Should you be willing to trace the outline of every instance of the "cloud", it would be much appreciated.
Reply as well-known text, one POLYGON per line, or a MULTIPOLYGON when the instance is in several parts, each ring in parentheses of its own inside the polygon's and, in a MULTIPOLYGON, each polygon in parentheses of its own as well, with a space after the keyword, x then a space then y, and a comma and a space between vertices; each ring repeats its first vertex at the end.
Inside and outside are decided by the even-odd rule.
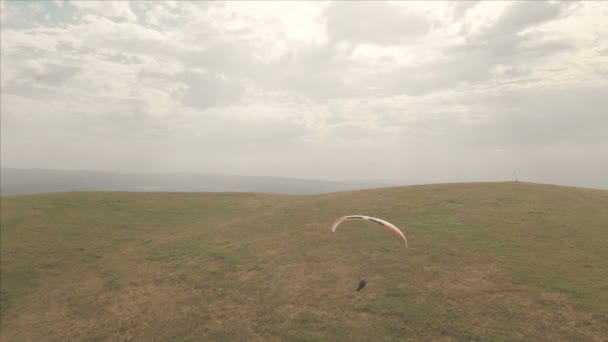
POLYGON ((456 1, 458 2, 453 2, 451 3, 453 10, 453 19, 456 20, 462 19, 460 18, 465 15, 468 10, 476 6, 480 1, 456 1))
POLYGON ((123 171, 153 170, 223 172, 343 179, 348 178, 416 179, 422 181, 505 179, 516 166, 524 178, 602 183, 600 171, 608 174, 605 155, 608 123, 602 109, 607 107, 606 46, 605 4, 598 2, 455 2, 451 3, 379 2, 273 2, 262 5, 254 2, 90 2, 40 2, 37 9, 16 1, 2 3, 1 53, 2 163, 7 166, 87 168, 123 171))
POLYGON ((362 43, 368 43, 382 45, 400 44, 409 38, 425 34, 430 28, 429 22, 425 18, 406 13, 398 7, 386 2, 373 2, 357 1, 355 2, 332 2, 326 11, 327 19, 327 30, 329 39, 335 43, 343 42, 362 43))
POLYGON ((348 59, 339 48, 331 45, 298 48, 275 63, 264 66, 264 73, 260 75, 261 83, 270 89, 286 89, 303 94, 312 98, 322 100, 339 97, 348 97, 363 93, 356 79, 357 75, 353 75, 354 62, 348 59), (350 77, 356 78, 349 83, 350 77))
POLYGON ((137 18, 132 10, 130 2, 120 1, 76 1, 74 2, 68 2, 69 5, 75 7, 83 13, 94 13, 101 16, 114 19, 119 19, 129 21, 135 21, 137 18))
POLYGON ((175 81, 185 85, 185 89, 179 94, 184 104, 197 108, 203 109, 224 104, 229 104, 235 102, 240 98, 244 91, 243 87, 237 83, 228 79, 222 75, 217 75, 193 72, 183 72, 169 78, 175 81))
MULTIPOLYGON (((441 53, 422 60, 414 54, 414 63, 405 63, 397 59, 395 65, 384 64, 382 59, 358 59, 357 54, 365 44, 372 41, 376 44, 401 47, 406 42, 401 39, 406 36, 403 29, 392 27, 376 13, 390 13, 391 18, 396 17, 395 22, 406 22, 399 8, 389 3, 332 3, 327 10, 327 26, 329 41, 321 44, 297 47, 280 59, 277 64, 268 64, 262 74, 268 87, 274 89, 288 89, 321 100, 359 96, 363 97, 396 94, 422 95, 497 78, 529 82, 521 77, 530 74, 530 65, 543 60, 554 54, 570 50, 572 46, 565 41, 537 34, 520 35, 522 31, 559 18, 564 12, 560 6, 548 3, 533 4, 517 3, 509 5, 493 23, 479 34, 469 34, 462 42, 449 44, 439 48, 441 53), (358 31, 341 22, 357 22, 358 31), (372 30, 358 24, 362 21, 368 23, 372 30), (392 34, 383 35, 381 31, 385 28, 392 34), (264 75, 270 75, 271 82, 264 75), (375 73, 369 68, 376 68, 375 73)), ((431 25, 420 25, 425 27, 424 31, 409 30, 413 34, 423 34, 431 31, 431 25)))
POLYGON ((532 1, 530 2, 514 2, 509 5, 495 23, 478 34, 470 36, 466 45, 459 47, 463 50, 480 49, 492 52, 494 56, 500 56, 505 59, 518 54, 522 48, 527 51, 536 50, 545 53, 550 53, 552 49, 558 50, 569 45, 563 41, 557 42, 545 42, 541 41, 539 45, 535 44, 530 47, 522 46, 527 43, 533 43, 534 38, 538 39, 538 36, 531 34, 524 34, 524 31, 559 18, 566 13, 562 10, 569 5, 560 3, 551 3, 543 1, 532 1))
POLYGON ((43 84, 49 86, 60 86, 64 84, 80 72, 82 71, 82 68, 75 66, 67 66, 56 64, 48 64, 44 66, 44 70, 36 76, 35 81, 43 84))
POLYGON ((561 89, 527 90, 508 91, 485 97, 477 107, 478 113, 493 111, 477 124, 472 126, 478 134, 475 134, 483 141, 474 141, 470 143, 490 143, 498 145, 511 146, 551 145, 585 143, 608 142, 608 118, 603 112, 602 108, 606 101, 604 94, 608 91, 608 85, 602 87, 594 88, 585 87, 561 89), (583 105, 586 110, 580 110, 583 105))
POLYGON ((527 29, 560 18, 560 5, 541 2, 516 2, 509 5, 493 24, 487 27, 478 34, 469 34, 463 42, 445 47, 442 55, 417 65, 405 65, 385 75, 388 85, 387 89, 389 93, 417 95, 421 95, 469 84, 483 83, 496 78, 514 78, 529 74, 530 66, 547 59, 554 54, 571 50, 572 46, 566 41, 544 36, 540 33, 534 34, 520 34, 527 29))
POLYGON ((178 58, 189 65, 217 72, 238 76, 247 76, 254 77, 258 75, 262 67, 263 63, 252 56, 246 44, 231 40, 214 38, 215 39, 205 39, 203 46, 199 45, 193 46, 188 49, 184 49, 178 52, 177 57, 178 58))

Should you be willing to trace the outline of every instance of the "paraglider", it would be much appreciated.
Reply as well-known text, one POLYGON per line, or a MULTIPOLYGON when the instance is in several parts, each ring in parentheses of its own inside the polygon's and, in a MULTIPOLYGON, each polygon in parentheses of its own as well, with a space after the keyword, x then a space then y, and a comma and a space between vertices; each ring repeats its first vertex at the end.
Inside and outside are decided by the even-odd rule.
POLYGON ((373 217, 361 215, 349 215, 340 218, 335 221, 332 227, 332 232, 335 232, 338 226, 343 222, 350 220, 365 220, 373 222, 385 227, 386 228, 397 236, 403 241, 406 248, 407 248, 407 240, 405 236, 401 230, 391 223, 381 219, 373 217))
MULTIPOLYGON (((408 247, 406 238, 402 231, 393 224, 387 221, 377 218, 368 216, 360 215, 349 215, 347 216, 343 216, 336 220, 332 226, 332 232, 335 232, 338 226, 342 223, 349 220, 364 220, 376 223, 384 227, 390 231, 402 240, 406 249, 408 247)), ((358 287, 356 291, 358 292, 365 287, 368 281, 364 278, 361 278, 358 287)))

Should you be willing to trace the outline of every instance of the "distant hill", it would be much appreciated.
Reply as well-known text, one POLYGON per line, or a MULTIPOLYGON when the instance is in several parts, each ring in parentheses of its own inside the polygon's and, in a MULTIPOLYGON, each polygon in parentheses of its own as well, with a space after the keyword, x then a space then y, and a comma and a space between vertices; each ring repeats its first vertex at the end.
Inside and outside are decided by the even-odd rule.
POLYGON ((0 203, 1 320, 0 341, 448 341, 605 341, 608 334, 608 191, 526 183, 507 182, 410 186, 303 196, 250 193, 184 193, 76 192, 4 197, 0 203), (334 234, 330 228, 334 220, 345 214, 365 214, 386 219, 404 230, 409 248, 387 230, 367 221, 344 222, 334 234), (370 281, 361 292, 355 292, 361 276, 370 281))
POLYGON ((2 168, 0 178, 0 195, 29 194, 74 191, 108 191, 167 192, 250 192, 288 194, 317 194, 341 191, 382 187, 390 184, 377 182, 359 182, 347 181, 343 182, 309 179, 303 179, 276 177, 266 177, 193 173, 117 173, 90 171, 39 169, 2 168))

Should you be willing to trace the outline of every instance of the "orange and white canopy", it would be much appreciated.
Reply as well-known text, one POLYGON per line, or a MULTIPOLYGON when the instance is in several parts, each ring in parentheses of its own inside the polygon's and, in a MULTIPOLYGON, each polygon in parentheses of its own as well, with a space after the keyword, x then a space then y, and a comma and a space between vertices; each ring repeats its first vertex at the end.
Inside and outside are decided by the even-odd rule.
POLYGON ((340 218, 335 221, 332 227, 332 232, 335 232, 337 227, 344 221, 353 220, 365 220, 373 222, 383 226, 389 230, 401 239, 404 243, 407 249, 407 240, 405 236, 400 229, 391 223, 381 219, 373 217, 361 215, 349 215, 340 218))

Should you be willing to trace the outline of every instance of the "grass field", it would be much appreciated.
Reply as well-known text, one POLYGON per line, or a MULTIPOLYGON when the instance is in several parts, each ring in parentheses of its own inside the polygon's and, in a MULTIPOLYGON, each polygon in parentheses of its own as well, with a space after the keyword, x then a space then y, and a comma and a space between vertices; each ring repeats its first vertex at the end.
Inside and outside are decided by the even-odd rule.
POLYGON ((1 341, 154 341, 240 340, 289 341, 479 340, 490 341, 608 341, 608 191, 511 182, 432 185, 388 188, 310 196, 291 196, 239 193, 71 193, 2 197, 1 207, 1 341), (332 234, 329 228, 336 218, 352 213, 381 217, 401 227, 408 239, 408 250, 389 232, 369 222, 345 222, 332 234), (370 281, 364 290, 355 292, 361 274, 370 281))

